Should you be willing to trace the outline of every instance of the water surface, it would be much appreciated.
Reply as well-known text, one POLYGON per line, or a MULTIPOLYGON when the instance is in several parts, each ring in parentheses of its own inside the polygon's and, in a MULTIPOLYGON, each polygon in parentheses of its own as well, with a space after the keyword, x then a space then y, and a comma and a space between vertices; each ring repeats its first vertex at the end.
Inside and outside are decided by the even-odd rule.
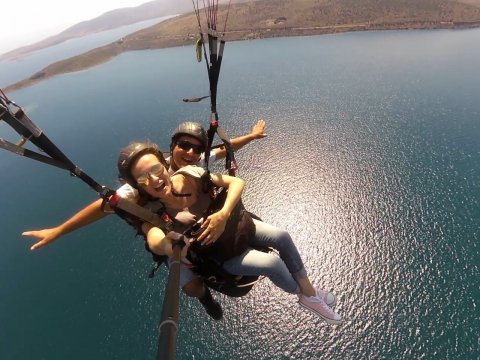
MULTIPOLYGON (((235 299, 219 296, 226 315, 221 322, 210 321, 197 301, 181 296, 181 324, 177 340, 177 359, 307 359, 432 358, 475 359, 480 355, 478 332, 480 191, 480 115, 479 30, 454 30, 369 32, 227 43, 220 81, 218 105, 221 123, 232 136, 246 133, 258 118, 266 119, 268 138, 250 144, 237 155, 247 186, 244 197, 247 207, 266 220, 291 232, 314 284, 338 293, 337 311, 346 319, 343 326, 329 326, 297 305, 295 296, 284 293, 264 279, 245 298, 235 299)), ((113 217, 70 235, 35 253, 28 252, 30 242, 19 235, 25 229, 53 226, 95 198, 95 194, 78 180, 56 169, 0 151, 2 198, 0 273, 0 359, 86 359, 154 359, 165 271, 153 280, 147 278, 151 260, 133 231, 125 224, 113 217)), ((208 87, 204 64, 196 64, 193 47, 125 53, 108 63, 86 71, 57 77, 9 95, 28 109, 31 116, 72 160, 98 181, 115 187, 115 163, 117 151, 132 139, 151 138, 167 150, 171 130, 186 118, 207 124, 208 103, 184 104, 182 97, 206 95, 208 87)))

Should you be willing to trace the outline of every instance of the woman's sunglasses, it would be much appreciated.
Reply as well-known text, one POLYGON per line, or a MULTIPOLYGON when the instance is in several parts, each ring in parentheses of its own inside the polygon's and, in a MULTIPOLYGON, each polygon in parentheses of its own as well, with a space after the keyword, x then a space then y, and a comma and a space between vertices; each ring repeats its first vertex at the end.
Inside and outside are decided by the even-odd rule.
POLYGON ((144 186, 148 186, 151 176, 159 177, 159 176, 163 174, 165 168, 164 168, 163 164, 159 163, 152 166, 149 171, 144 174, 140 175, 136 180, 139 185, 144 186))
POLYGON ((197 154, 199 154, 205 151, 204 147, 201 145, 197 145, 185 140, 178 140, 176 143, 176 145, 180 147, 183 150, 188 151, 191 149, 197 154))

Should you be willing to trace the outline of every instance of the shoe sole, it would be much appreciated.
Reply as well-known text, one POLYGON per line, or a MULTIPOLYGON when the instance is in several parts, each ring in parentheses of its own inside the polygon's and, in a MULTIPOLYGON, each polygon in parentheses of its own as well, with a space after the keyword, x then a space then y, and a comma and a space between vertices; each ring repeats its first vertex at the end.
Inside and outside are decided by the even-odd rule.
POLYGON ((314 310, 300 302, 299 301, 300 306, 301 306, 306 309, 318 316, 323 320, 329 324, 334 325, 340 325, 343 323, 343 319, 339 320, 337 320, 331 319, 326 317, 314 310))

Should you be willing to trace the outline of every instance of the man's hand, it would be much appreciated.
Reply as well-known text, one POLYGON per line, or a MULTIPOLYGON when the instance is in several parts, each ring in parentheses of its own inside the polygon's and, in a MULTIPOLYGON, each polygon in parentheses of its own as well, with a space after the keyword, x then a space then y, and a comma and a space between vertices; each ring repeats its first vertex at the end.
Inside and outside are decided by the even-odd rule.
POLYGON ((254 139, 260 139, 266 137, 267 135, 265 132, 265 127, 266 125, 264 120, 262 119, 261 119, 254 125, 251 131, 251 135, 252 135, 254 139))

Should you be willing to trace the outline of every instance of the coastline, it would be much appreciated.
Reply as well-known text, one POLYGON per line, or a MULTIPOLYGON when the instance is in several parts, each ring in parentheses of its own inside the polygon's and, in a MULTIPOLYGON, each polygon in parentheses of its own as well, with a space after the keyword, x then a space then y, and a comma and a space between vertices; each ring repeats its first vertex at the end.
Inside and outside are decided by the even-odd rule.
MULTIPOLYGON (((105 46, 93 49, 85 53, 53 63, 25 79, 9 85, 2 90, 9 92, 21 89, 58 75, 85 70, 109 61, 114 57, 128 51, 150 50, 182 46, 193 45, 198 36, 193 27, 183 26, 180 33, 166 30, 170 22, 168 20, 153 27, 139 31, 105 46)), ((363 31, 408 30, 424 30, 445 29, 460 30, 480 27, 480 20, 472 21, 404 21, 384 23, 374 23, 368 22, 352 24, 327 25, 323 26, 301 27, 292 26, 245 29, 228 30, 225 34, 226 41, 237 41, 281 37, 325 35, 344 32, 363 31)), ((185 23, 190 20, 190 16, 182 17, 185 23)))

